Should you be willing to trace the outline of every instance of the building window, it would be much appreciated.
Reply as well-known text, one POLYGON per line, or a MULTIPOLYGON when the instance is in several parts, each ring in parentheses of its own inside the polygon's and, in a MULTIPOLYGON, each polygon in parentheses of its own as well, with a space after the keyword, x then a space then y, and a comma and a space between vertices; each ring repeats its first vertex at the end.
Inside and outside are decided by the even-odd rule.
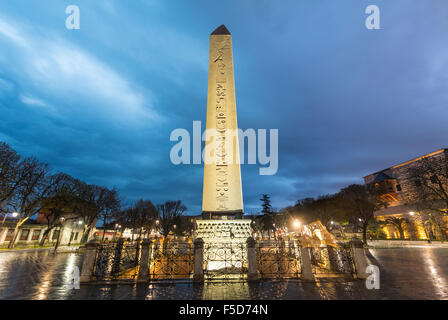
POLYGON ((402 191, 402 189, 401 185, 397 184, 399 185, 396 185, 397 192, 398 191, 402 191))
POLYGON ((41 232, 41 230, 33 230, 32 239, 33 240, 38 240, 41 232))
POLYGON ((13 237, 14 233, 14 229, 8 229, 7 234, 5 240, 6 241, 11 241, 13 237))
POLYGON ((54 241, 58 239, 59 237, 59 235, 60 231, 58 230, 54 230, 52 237, 52 241, 54 241))
POLYGON ((28 238, 30 231, 29 229, 22 229, 21 233, 20 238, 21 241, 25 241, 29 239, 28 238))

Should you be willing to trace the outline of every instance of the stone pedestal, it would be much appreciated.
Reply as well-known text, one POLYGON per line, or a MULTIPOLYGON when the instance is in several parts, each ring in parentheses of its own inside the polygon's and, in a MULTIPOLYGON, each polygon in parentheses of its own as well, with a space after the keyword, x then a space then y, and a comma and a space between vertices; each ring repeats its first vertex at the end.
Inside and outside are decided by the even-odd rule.
POLYGON ((363 242, 360 239, 356 238, 352 238, 350 241, 350 245, 355 266, 356 270, 356 274, 357 278, 362 279, 367 279, 368 275, 366 271, 368 265, 367 258, 365 254, 363 242))
POLYGON ((194 245, 194 270, 193 281, 196 282, 200 282, 204 281, 203 263, 203 259, 204 241, 200 238, 199 238, 195 240, 194 245))
POLYGON ((141 252, 139 266, 138 281, 140 282, 144 282, 149 280, 150 260, 151 255, 152 243, 150 239, 144 239, 142 243, 142 247, 141 252))
POLYGON ((337 249, 332 246, 328 245, 327 248, 328 256, 329 260, 330 270, 334 272, 338 272, 340 268, 338 265, 338 256, 337 249))
POLYGON ((256 252, 256 247, 255 249, 256 244, 255 240, 251 237, 250 236, 247 240, 247 257, 248 269, 248 273, 247 277, 248 281, 253 281, 258 280, 258 270, 256 252))
POLYGON ((97 248, 98 244, 96 240, 91 240, 90 242, 86 244, 86 250, 84 254, 84 256, 82 268, 80 278, 80 282, 90 282, 92 279, 93 271, 96 258, 97 248))
POLYGON ((311 260, 310 251, 308 247, 302 247, 301 245, 300 250, 301 254, 302 270, 302 279, 305 280, 310 281, 314 281, 315 279, 312 271, 311 260))

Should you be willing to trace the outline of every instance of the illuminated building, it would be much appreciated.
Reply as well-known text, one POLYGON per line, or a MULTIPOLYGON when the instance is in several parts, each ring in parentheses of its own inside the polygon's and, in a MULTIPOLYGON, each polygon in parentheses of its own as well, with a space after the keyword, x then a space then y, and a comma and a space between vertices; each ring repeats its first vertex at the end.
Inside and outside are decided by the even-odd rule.
POLYGON ((413 200, 415 191, 421 182, 410 177, 410 169, 417 167, 426 159, 441 160, 440 163, 447 163, 448 155, 448 149, 441 149, 436 151, 377 172, 364 177, 365 184, 374 187, 380 192, 382 200, 387 203, 387 207, 377 211, 373 214, 378 221, 386 223, 382 228, 388 239, 397 239, 401 238, 408 239, 440 239, 445 238, 448 234, 444 235, 447 231, 448 225, 448 221, 445 217, 440 224, 446 228, 439 228, 431 222, 424 210, 418 211, 418 203, 413 200))

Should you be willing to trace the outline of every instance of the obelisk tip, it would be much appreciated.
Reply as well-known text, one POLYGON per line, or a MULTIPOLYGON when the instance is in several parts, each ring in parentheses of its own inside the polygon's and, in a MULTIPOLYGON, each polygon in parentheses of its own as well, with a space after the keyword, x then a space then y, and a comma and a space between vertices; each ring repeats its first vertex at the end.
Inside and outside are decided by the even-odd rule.
POLYGON ((220 26, 213 31, 211 35, 231 35, 229 31, 224 24, 220 26))

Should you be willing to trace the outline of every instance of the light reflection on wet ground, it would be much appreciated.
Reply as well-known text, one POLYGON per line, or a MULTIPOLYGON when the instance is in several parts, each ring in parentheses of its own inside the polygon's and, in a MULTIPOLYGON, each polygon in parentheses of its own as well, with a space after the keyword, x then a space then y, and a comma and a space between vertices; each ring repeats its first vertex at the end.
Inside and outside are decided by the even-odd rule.
POLYGON ((262 281, 253 283, 239 282, 224 283, 220 282, 197 285, 191 283, 161 284, 82 285, 80 290, 72 290, 68 286, 74 266, 81 266, 82 257, 73 253, 53 255, 50 250, 15 252, 0 252, 0 299, 151 299, 156 300, 179 299, 185 300, 198 299, 252 299, 256 300, 337 299, 448 299, 448 249, 438 248, 402 248, 398 249, 370 249, 369 260, 381 268, 381 290, 367 290, 363 280, 322 279, 314 283, 300 281, 262 281))

